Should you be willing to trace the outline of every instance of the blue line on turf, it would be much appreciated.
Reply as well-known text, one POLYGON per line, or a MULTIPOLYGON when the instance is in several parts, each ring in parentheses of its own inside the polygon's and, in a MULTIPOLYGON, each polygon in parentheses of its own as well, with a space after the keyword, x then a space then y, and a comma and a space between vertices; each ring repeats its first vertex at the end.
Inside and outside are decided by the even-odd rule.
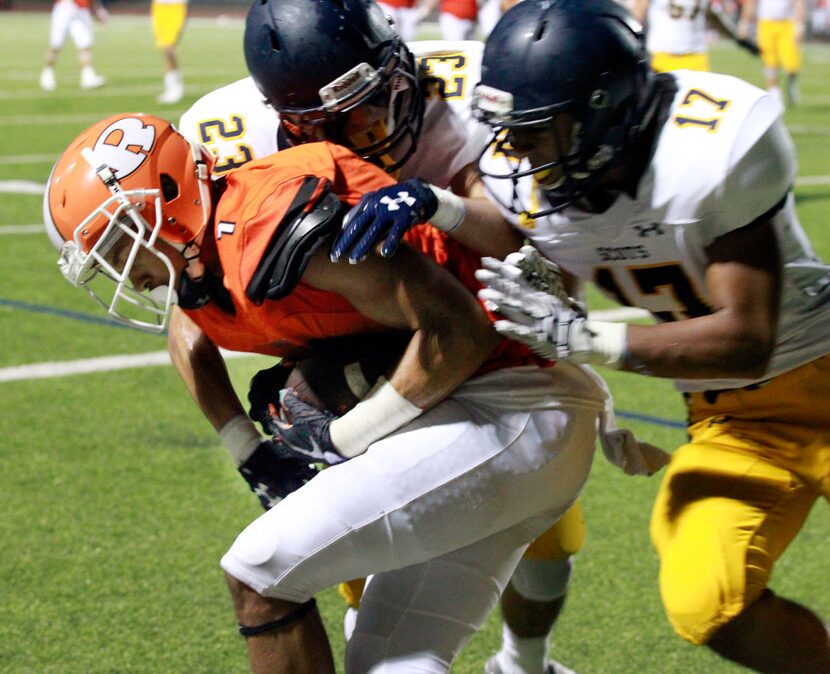
POLYGON ((679 429, 686 429, 687 425, 685 422, 657 417, 633 412, 628 412, 615 409, 615 415, 623 418, 650 423, 656 425, 679 429))
MULTIPOLYGON (((47 306, 0 298, 0 305, 31 312, 59 317, 108 327, 132 329, 126 325, 101 317, 79 312, 47 306)), ((615 410, 615 414, 619 417, 671 428, 686 429, 686 424, 681 421, 667 419, 628 411, 615 410)))
POLYGON ((128 326, 103 317, 88 314, 80 312, 24 302, 0 298, 0 306, 4 306, 40 314, 55 316, 108 327, 133 329, 128 326))

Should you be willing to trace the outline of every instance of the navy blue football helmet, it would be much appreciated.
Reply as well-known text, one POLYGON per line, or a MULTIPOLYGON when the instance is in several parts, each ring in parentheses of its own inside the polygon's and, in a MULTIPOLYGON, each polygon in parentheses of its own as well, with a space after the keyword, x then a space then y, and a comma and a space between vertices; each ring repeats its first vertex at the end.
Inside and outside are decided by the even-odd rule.
MULTIPOLYGON (((556 169, 562 172, 562 178, 552 186, 542 186, 550 207, 526 215, 538 217, 560 210, 586 195, 606 172, 621 163, 637 140, 650 115, 654 79, 645 53, 642 27, 615 0, 524 0, 506 12, 488 38, 483 55, 482 78, 475 91, 473 105, 475 116, 490 125, 495 134, 485 153, 496 152, 511 156, 511 130, 548 127, 556 134, 555 115, 568 112, 573 122, 573 138, 555 138, 563 156, 544 164, 523 170, 513 161, 511 171, 496 173, 482 165, 481 172, 490 177, 515 179, 556 169)), ((514 212, 522 212, 514 197, 514 212)))
POLYGON ((248 11, 244 41, 244 50, 248 69, 261 92, 280 115, 282 128, 293 144, 325 139, 339 143, 391 172, 400 167, 415 151, 423 118, 424 96, 420 87, 417 64, 412 54, 394 31, 381 9, 371 0, 255 0, 248 11))

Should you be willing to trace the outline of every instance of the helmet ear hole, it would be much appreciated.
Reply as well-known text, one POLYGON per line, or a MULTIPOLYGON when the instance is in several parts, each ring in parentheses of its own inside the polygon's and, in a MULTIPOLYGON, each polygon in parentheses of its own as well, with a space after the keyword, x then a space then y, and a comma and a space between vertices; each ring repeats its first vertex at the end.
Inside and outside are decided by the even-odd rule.
POLYGON ((161 189, 165 202, 170 202, 176 199, 179 195, 179 187, 174 178, 167 174, 161 174, 160 179, 161 189))
POLYGON ((271 50, 275 52, 281 52, 281 47, 279 37, 276 31, 270 29, 269 33, 271 50))

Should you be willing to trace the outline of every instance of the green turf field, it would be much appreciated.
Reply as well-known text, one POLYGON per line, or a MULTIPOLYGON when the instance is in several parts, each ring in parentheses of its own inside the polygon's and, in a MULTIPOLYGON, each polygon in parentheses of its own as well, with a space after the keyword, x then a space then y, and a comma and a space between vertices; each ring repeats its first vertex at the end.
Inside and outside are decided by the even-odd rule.
MULTIPOLYGON (((226 453, 168 365, 32 379, 40 370, 19 368, 49 362, 164 351, 166 340, 105 324, 83 292, 68 287, 55 267, 56 254, 43 233, 28 226, 41 224, 39 185, 44 184, 56 155, 83 128, 111 112, 144 111, 176 119, 198 95, 245 75, 241 46, 241 20, 193 20, 189 24, 180 49, 188 96, 173 108, 154 104, 161 87, 161 61, 153 46, 148 19, 115 15, 109 27, 97 29, 96 66, 111 82, 102 91, 80 92, 73 47, 67 47, 57 68, 59 89, 50 95, 37 89, 37 78, 46 41, 48 16, 0 13, 0 214, 0 513, 0 589, 4 609, 0 627, 0 674, 226 674, 247 672, 247 662, 217 560, 239 532, 260 510, 226 453)), ((555 633, 552 653, 582 674, 714 674, 738 671, 702 649, 695 648, 674 637, 662 614, 656 586, 657 560, 648 540, 647 523, 657 479, 627 478, 599 457, 583 498, 588 527, 588 540, 578 559, 569 602, 555 633)), ((820 253, 830 256, 830 48, 812 45, 806 50, 802 105, 786 115, 800 155, 799 210, 820 253)), ((830 590, 827 586, 828 511, 823 502, 777 567, 772 587, 830 617, 830 590)), ((682 406, 668 383, 614 373, 608 376, 621 413, 645 419, 623 419, 644 438, 669 450, 683 441, 682 406)), ((500 638, 498 615, 494 614, 465 650, 452 672, 477 674, 500 638)), ((714 49, 714 67, 761 84, 760 64, 730 46, 714 49)), ((343 607, 333 590, 319 598, 338 657, 343 653, 340 625, 343 607)), ((249 378, 267 361, 249 356, 229 361, 233 379, 243 397, 249 378)), ((610 306, 592 294, 594 307, 610 306)))

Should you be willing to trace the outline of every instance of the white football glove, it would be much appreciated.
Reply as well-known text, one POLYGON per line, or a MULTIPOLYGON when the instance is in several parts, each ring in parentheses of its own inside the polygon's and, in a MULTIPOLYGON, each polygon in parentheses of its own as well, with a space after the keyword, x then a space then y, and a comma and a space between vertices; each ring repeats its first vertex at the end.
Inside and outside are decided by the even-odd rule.
POLYGON ((550 360, 563 360, 617 367, 622 365, 626 348, 626 325, 588 320, 582 308, 566 296, 557 267, 544 264, 537 252, 530 254, 527 246, 518 253, 511 254, 503 261, 485 257, 482 262, 484 268, 476 272, 477 279, 485 286, 477 295, 490 309, 504 315, 506 320, 495 321, 494 327, 500 334, 526 345, 539 355, 550 360), (534 286, 558 291, 556 296, 534 286))
POLYGON ((540 254, 537 248, 526 244, 517 252, 509 254, 504 261, 504 270, 508 271, 507 266, 513 266, 521 272, 520 278, 530 287, 556 297, 566 304, 573 304, 574 300, 569 297, 565 289, 560 267, 540 254))
POLYGON ((671 458, 669 454, 660 448, 635 438, 631 431, 627 429, 617 429, 610 431, 602 431, 599 436, 603 453, 608 461, 622 470, 628 475, 640 475, 651 476, 668 464, 671 458))

